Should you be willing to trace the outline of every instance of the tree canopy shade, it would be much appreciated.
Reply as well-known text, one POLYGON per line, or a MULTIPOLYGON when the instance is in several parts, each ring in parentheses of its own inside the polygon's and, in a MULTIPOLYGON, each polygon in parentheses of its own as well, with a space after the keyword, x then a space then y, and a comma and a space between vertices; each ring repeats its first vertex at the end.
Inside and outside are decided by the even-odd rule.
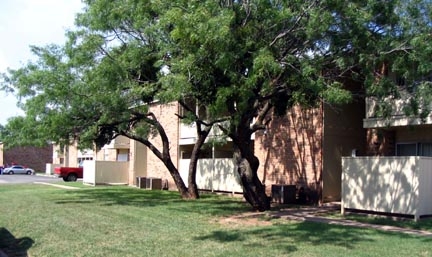
MULTIPOLYGON (((270 111, 282 115, 295 104, 312 107, 320 103, 339 104, 351 101, 354 92, 383 97, 399 97, 400 87, 407 87, 430 72, 431 2, 426 0, 350 1, 319 0, 313 1, 281 1, 257 0, 239 1, 125 0, 121 1, 99 0, 85 0, 86 8, 77 17, 78 30, 67 33, 69 38, 64 47, 50 46, 33 49, 39 60, 9 74, 2 85, 14 89, 18 95, 25 98, 26 119, 11 121, 6 128, 12 129, 20 123, 23 128, 37 131, 38 138, 60 141, 78 137, 83 142, 97 142, 100 146, 118 135, 124 135, 144 143, 164 162, 176 181, 177 172, 169 154, 169 145, 163 128, 154 115, 148 112, 148 105, 156 100, 161 104, 177 100, 190 113, 180 117, 197 124, 198 143, 195 148, 197 154, 213 125, 217 124, 233 142, 236 149, 235 158, 242 183, 246 200, 257 210, 267 210, 270 204, 257 172, 259 162, 252 149, 251 135, 267 126, 270 111), (148 138, 155 132, 165 141, 162 151, 157 150, 148 138), (399 73, 408 83, 401 85, 384 77, 388 71, 399 73), (355 92, 344 87, 346 81, 353 81, 362 86, 355 92), (199 116, 190 102, 206 108, 206 116, 199 116)), ((426 98, 413 97, 412 105, 416 106, 426 98)), ((194 172, 190 172, 189 186, 193 185, 194 172)), ((186 192, 186 187, 179 181, 176 186, 186 192)), ((428 83, 422 83, 425 93, 430 87, 428 83)))

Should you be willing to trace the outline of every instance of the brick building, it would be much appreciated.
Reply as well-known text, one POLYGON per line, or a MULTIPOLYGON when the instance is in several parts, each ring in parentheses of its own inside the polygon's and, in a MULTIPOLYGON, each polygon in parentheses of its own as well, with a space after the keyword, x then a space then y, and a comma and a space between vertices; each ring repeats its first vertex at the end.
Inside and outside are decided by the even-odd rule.
MULTIPOLYGON (((353 103, 338 107, 333 107, 323 104, 319 107, 310 109, 295 108, 282 117, 274 117, 266 130, 255 133, 253 137, 255 155, 260 159, 259 177, 266 186, 266 191, 270 193, 272 184, 285 184, 294 185, 298 188, 302 187, 316 193, 319 201, 332 201, 341 199, 341 157, 356 154, 365 154, 366 129, 361 128, 365 110, 364 101, 357 101, 353 103)), ((204 153, 198 164, 197 179, 198 186, 202 189, 240 192, 242 187, 235 183, 235 168, 232 164, 232 144, 229 140, 223 144, 212 145, 208 143, 204 148, 204 153)), ((185 182, 187 177, 188 161, 193 144, 196 139, 194 126, 181 124, 178 118, 175 114, 181 112, 179 104, 174 103, 167 105, 153 105, 152 110, 163 125, 170 140, 170 151, 173 162, 178 164, 178 168, 185 182)), ((167 179, 173 187, 172 180, 166 168, 151 152, 146 151, 146 172, 147 176, 167 179)), ((211 132, 208 138, 217 137, 218 132, 211 132)), ((160 148, 160 143, 155 144, 160 148)))
MULTIPOLYGON (((337 107, 331 107, 323 103, 319 107, 310 109, 295 108, 282 117, 273 117, 266 130, 257 132, 252 137, 255 155, 260 159, 260 165, 258 175, 266 187, 267 193, 271 193, 272 185, 277 184, 295 185, 298 189, 302 187, 314 193, 316 200, 322 202, 340 200, 341 196, 341 157, 356 154, 366 154, 366 131, 362 126, 365 110, 364 101, 358 101, 348 105, 337 107)), ((232 159, 233 147, 229 139, 223 143, 213 143, 221 133, 215 126, 203 150, 203 154, 198 162, 197 181, 199 189, 215 191, 241 192, 242 188, 236 176, 236 170, 232 159)), ((113 170, 112 174, 120 172, 128 173, 126 181, 129 185, 135 185, 137 176, 160 178, 168 183, 170 189, 175 189, 175 185, 166 167, 153 153, 140 143, 132 141, 128 144, 120 143, 124 140, 119 137, 114 140, 95 155, 95 161, 129 161, 128 168, 122 171, 113 170), (126 159, 119 155, 129 155, 126 159)), ((178 102, 163 105, 155 104, 149 108, 156 116, 164 128, 170 142, 170 153, 173 162, 177 167, 183 179, 187 182, 188 167, 190 160, 190 154, 196 138, 196 129, 193 124, 182 124, 176 114, 182 113, 178 102)), ((161 143, 158 135, 153 135, 150 139, 158 149, 161 149, 161 143)), ((103 171, 106 175, 108 170, 103 171)))
POLYGON ((347 156, 365 153, 365 141, 366 131, 361 126, 364 115, 364 104, 361 100, 344 106, 332 107, 322 103, 319 108, 307 109, 295 108, 284 117, 273 117, 268 129, 264 132, 257 133, 255 137, 255 153, 260 161, 259 174, 268 191, 271 184, 286 184, 295 185, 315 192, 321 202, 340 200, 341 194, 341 156, 347 156))
MULTIPOLYGON (((179 158, 179 122, 179 118, 175 115, 179 113, 179 104, 175 102, 163 105, 156 104, 151 106, 149 111, 155 114, 161 124, 164 128, 166 133, 169 138, 170 142, 170 153, 174 164, 178 164, 179 158)), ((142 157, 136 156, 137 159, 145 158, 144 162, 146 166, 146 170, 147 176, 151 177, 155 177, 162 178, 168 180, 169 188, 175 187, 174 183, 169 172, 165 166, 151 151, 147 150, 142 155, 142 157)), ((162 143, 158 134, 150 138, 150 140, 158 149, 162 149, 162 143)))
POLYGON ((0 159, 1 163, 5 166, 15 164, 19 164, 33 169, 37 172, 44 172, 46 168, 46 163, 53 163, 53 146, 49 145, 44 147, 35 147, 31 146, 19 147, 15 147, 8 149, 4 149, 3 144, 0 144, 0 159))

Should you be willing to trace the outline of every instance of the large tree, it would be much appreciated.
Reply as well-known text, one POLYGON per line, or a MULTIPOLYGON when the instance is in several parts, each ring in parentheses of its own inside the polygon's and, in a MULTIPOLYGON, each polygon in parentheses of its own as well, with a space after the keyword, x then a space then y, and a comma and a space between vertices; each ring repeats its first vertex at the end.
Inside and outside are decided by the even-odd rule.
MULTIPOLYGON (((27 97, 26 107, 28 130, 43 123, 47 133, 57 133, 57 129, 81 138, 95 139, 102 144, 119 134, 143 141, 171 170, 175 171, 166 148, 160 153, 147 141, 151 128, 164 138, 163 128, 149 111, 147 103, 157 100, 161 102, 179 101, 186 110, 195 110, 194 106, 187 106, 190 101, 207 109, 203 118, 193 112, 181 117, 197 123, 197 132, 201 139, 194 149, 198 151, 210 129, 217 121, 226 121, 218 125, 235 145, 235 160, 243 186, 245 199, 257 210, 268 210, 271 204, 257 173, 259 162, 253 151, 252 134, 267 127, 270 112, 282 115, 294 105, 313 107, 324 102, 328 104, 340 104, 351 100, 353 92, 344 87, 345 81, 353 81, 362 86, 361 91, 379 97, 400 97, 399 90, 402 85, 382 77, 381 67, 401 74, 406 81, 413 81, 431 71, 430 52, 430 2, 418 0, 404 1, 395 0, 339 1, 330 0, 290 1, 257 0, 239 1, 126 0, 120 1, 98 0, 85 0, 86 9, 76 20, 81 29, 70 34, 69 42, 63 49, 49 48, 35 50, 44 62, 14 72, 9 84, 16 86, 20 95, 27 97), (40 69, 51 76, 42 75, 28 82, 40 69), (48 95, 56 96, 49 101, 43 99, 48 95), (63 123, 71 125, 53 129, 63 123), (77 116, 80 122, 72 125, 77 116)), ((422 97, 413 97, 412 105, 417 111, 418 103, 426 102, 423 93, 422 97)), ((427 92, 430 87, 425 83, 422 91, 427 92)), ((377 111, 385 112, 384 104, 377 111)), ((178 183, 181 192, 184 185, 178 183)))
MULTIPOLYGON (((269 113, 283 114, 294 105, 313 107, 322 102, 333 105, 349 102, 354 94, 362 93, 382 97, 401 97, 397 93, 402 87, 393 81, 379 78, 383 75, 378 72, 382 65, 391 65, 390 70, 397 72, 412 82, 431 71, 430 46, 427 42, 431 38, 430 1, 409 1, 272 1, 258 0, 254 1, 177 1, 168 3, 166 13, 159 18, 161 25, 170 33, 165 45, 168 55, 167 62, 171 72, 164 79, 169 86, 175 81, 182 84, 180 93, 191 92, 194 97, 205 102, 210 114, 216 117, 225 117, 230 121, 220 128, 232 139, 236 148, 235 159, 243 186, 245 199, 257 210, 267 210, 270 206, 264 187, 257 175, 260 160, 254 155, 251 137, 256 131, 264 129, 269 121, 269 113), (345 82, 356 83, 361 87, 354 92, 345 87, 345 82)), ((428 99, 423 93, 420 98, 413 98, 413 106, 428 99)), ((431 89, 426 82, 424 88, 431 89)))

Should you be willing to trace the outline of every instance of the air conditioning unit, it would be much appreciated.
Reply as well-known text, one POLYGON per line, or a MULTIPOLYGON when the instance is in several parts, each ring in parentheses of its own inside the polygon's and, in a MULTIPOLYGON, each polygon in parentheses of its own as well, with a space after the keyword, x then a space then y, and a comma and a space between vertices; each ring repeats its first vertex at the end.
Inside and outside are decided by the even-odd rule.
POLYGON ((272 201, 281 204, 291 204, 296 203, 296 186, 294 185, 274 184, 271 189, 272 195, 272 201))
POLYGON ((146 189, 158 190, 162 190, 162 179, 158 178, 154 178, 150 177, 151 178, 146 178, 146 189))
POLYGON ((150 189, 157 190, 161 190, 162 188, 162 179, 158 178, 150 177, 136 177, 136 186, 139 188, 150 189))
POLYGON ((136 187, 141 188, 146 188, 146 178, 144 177, 136 177, 136 187))

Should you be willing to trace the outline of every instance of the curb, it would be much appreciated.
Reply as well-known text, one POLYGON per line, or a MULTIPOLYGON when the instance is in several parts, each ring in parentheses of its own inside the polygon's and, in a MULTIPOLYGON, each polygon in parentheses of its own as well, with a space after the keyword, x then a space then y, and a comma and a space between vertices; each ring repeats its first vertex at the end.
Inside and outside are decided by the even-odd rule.
POLYGON ((58 176, 57 175, 49 174, 39 173, 35 173, 35 176, 46 177, 58 178, 58 176))

